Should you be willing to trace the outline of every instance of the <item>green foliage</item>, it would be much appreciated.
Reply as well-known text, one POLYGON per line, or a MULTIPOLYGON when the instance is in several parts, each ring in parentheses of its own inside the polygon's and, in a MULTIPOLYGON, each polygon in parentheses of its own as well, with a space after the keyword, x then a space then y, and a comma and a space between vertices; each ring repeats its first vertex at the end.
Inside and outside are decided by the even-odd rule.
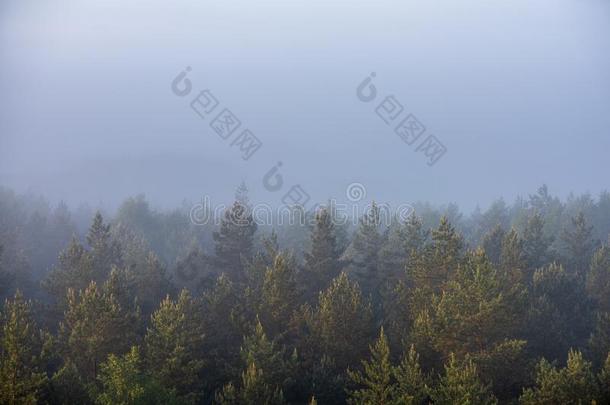
POLYGON ((427 245, 419 254, 412 252, 408 269, 408 273, 415 288, 422 289, 429 293, 438 293, 453 276, 462 258, 463 239, 449 222, 446 217, 442 217, 438 228, 432 231, 432 242, 427 245))
POLYGON ((583 276, 589 268, 590 259, 594 249, 594 243, 592 239, 592 233, 593 227, 588 225, 583 212, 581 210, 576 216, 571 218, 571 227, 563 230, 562 239, 566 246, 568 255, 566 261, 569 267, 570 271, 583 276))
POLYGON ((103 218, 99 210, 95 215, 91 226, 87 234, 86 239, 89 246, 92 259, 92 276, 94 281, 99 282, 103 282, 111 270, 113 266, 119 267, 123 267, 122 253, 121 248, 116 241, 112 237, 110 225, 103 222, 103 218))
POLYGON ((338 370, 345 370, 365 354, 367 350, 367 345, 372 335, 372 312, 370 304, 362 296, 358 284, 349 280, 347 274, 343 273, 334 279, 328 289, 320 294, 317 308, 312 317, 310 327, 314 337, 314 342, 322 354, 326 354, 333 359, 338 370))
POLYGON ((365 295, 371 295, 375 304, 379 303, 381 287, 382 287, 385 275, 381 273, 379 258, 379 254, 385 239, 381 229, 381 211, 379 206, 374 201, 369 211, 364 214, 360 219, 358 228, 353 238, 353 247, 356 253, 354 263, 354 277, 361 285, 366 286, 365 295))
POLYGON ((476 367, 472 360, 468 360, 461 362, 457 361, 456 355, 451 354, 448 362, 445 366, 445 373, 440 379, 439 383, 432 392, 432 399, 435 404, 447 405, 460 404, 496 404, 497 400, 491 392, 490 387, 485 385, 480 381, 476 367))
POLYGON ((273 261, 273 265, 266 270, 262 286, 261 297, 259 308, 260 319, 273 337, 281 335, 287 331, 291 317, 297 306, 298 293, 297 293, 295 264, 293 258, 285 254, 278 254, 273 261))
POLYGON ((334 225, 332 206, 316 212, 311 224, 268 229, 257 239, 245 187, 240 187, 214 238, 210 228, 187 225, 189 207, 168 214, 152 211, 142 196, 125 203, 110 227, 98 212, 88 232, 85 247, 75 235, 55 264, 45 258, 52 247, 67 244, 70 216, 65 206, 46 216, 44 209, 21 215, 17 209, 7 210, 0 188, 0 294, 28 284, 24 295, 36 299, 28 302, 21 293, 3 304, 0 327, 0 403, 101 404, 195 403, 254 404, 312 403, 399 404, 454 404, 516 403, 537 404, 610 402, 610 251, 606 245, 593 252, 593 238, 607 238, 610 224, 606 219, 610 198, 606 195, 597 202, 585 195, 562 203, 543 187, 527 202, 519 198, 510 209, 500 200, 487 211, 464 218, 455 205, 437 208, 420 203, 417 216, 381 226, 382 208, 376 205, 361 220, 351 240, 346 227, 334 225), (53 269, 43 280, 51 301, 28 280, 28 267, 44 265, 53 269), (170 272, 185 289, 178 294, 171 282, 170 272), (213 243, 217 249, 214 258, 204 253, 213 243), (50 231, 57 233, 57 240, 47 241, 50 231), (587 361, 579 352, 568 349, 586 350, 587 361), (556 242, 549 235, 562 235, 556 242))
POLYGON ((129 350, 130 346, 136 339, 136 334, 139 327, 139 309, 132 304, 128 302, 130 297, 126 294, 126 286, 122 285, 117 269, 101 290, 93 280, 84 291, 77 292, 72 289, 68 289, 67 300, 67 308, 64 319, 60 326, 60 341, 62 353, 65 360, 73 363, 86 381, 90 382, 96 379, 100 364, 112 353, 123 353, 129 350))
POLYGON ((526 264, 530 270, 535 270, 542 266, 550 260, 551 256, 549 249, 552 242, 552 237, 547 237, 544 231, 544 217, 539 213, 534 213, 529 217, 522 235, 524 256, 526 264))
POLYGON ((204 354, 202 350, 202 345, 205 338, 201 313, 201 307, 197 301, 192 299, 188 291, 182 290, 177 300, 173 302, 168 296, 161 303, 160 308, 151 316, 151 324, 147 331, 145 338, 145 359, 147 367, 151 374, 163 387, 176 390, 177 395, 194 400, 199 396, 202 390, 200 377, 204 364, 204 354))
POLYGON ((219 272, 224 272, 235 281, 243 281, 245 277, 244 270, 244 261, 250 260, 253 254, 253 236, 257 229, 257 224, 253 219, 252 214, 247 207, 236 201, 230 209, 226 210, 218 232, 214 232, 213 236, 215 243, 215 265, 219 272))
POLYGON ((263 371, 257 368, 256 363, 251 363, 241 376, 241 384, 237 387, 230 383, 224 387, 222 391, 216 396, 216 402, 220 405, 240 405, 244 404, 279 405, 285 404, 284 396, 281 389, 272 387, 265 382, 265 376, 263 371))
POLYGON ((225 275, 220 275, 213 288, 203 294, 202 310, 204 329, 206 334, 203 344, 202 350, 206 355, 205 373, 207 390, 212 391, 223 385, 230 379, 239 374, 241 365, 240 348, 244 335, 249 333, 247 320, 240 292, 232 281, 225 275))
POLYGON ((484 235, 482 242, 482 247, 492 264, 496 266, 500 264, 500 260, 502 255, 502 250, 503 242, 506 236, 506 233, 500 224, 497 224, 494 228, 484 235))
POLYGON ((36 404, 40 398, 41 393, 47 382, 44 359, 44 348, 45 338, 43 332, 38 329, 32 313, 32 302, 24 299, 22 293, 18 291, 12 300, 7 300, 1 313, 0 348, 0 403, 9 405, 18 404, 36 404))
POLYGON ((68 289, 73 289, 77 291, 85 289, 93 278, 93 259, 87 250, 80 244, 76 238, 73 238, 67 248, 59 255, 58 264, 49 274, 44 283, 45 287, 60 304, 65 304, 65 299, 68 289))
POLYGON ((350 393, 350 399, 349 403, 356 404, 365 404, 378 405, 394 403, 396 396, 396 387, 393 380, 393 368, 390 361, 390 349, 382 327, 379 337, 375 343, 370 347, 371 357, 370 361, 362 361, 363 372, 355 371, 349 371, 348 374, 352 381, 359 387, 350 393))
POLYGON ((586 294, 584 284, 581 278, 566 272, 562 266, 554 263, 537 270, 534 275, 531 297, 528 310, 526 336, 531 350, 551 360, 558 359, 564 356, 570 347, 583 347, 588 339, 593 321, 592 301, 586 294), (549 341, 554 343, 549 345, 549 341))
POLYGON ((595 252, 591 261, 590 269, 586 277, 586 287, 588 292, 596 302, 597 306, 601 311, 610 312, 610 246, 606 246, 604 245, 595 252))
POLYGON ((305 265, 303 275, 306 279, 309 286, 307 293, 307 298, 315 298, 320 291, 326 289, 331 280, 338 275, 339 267, 339 255, 333 219, 330 213, 327 209, 321 209, 316 214, 314 227, 311 233, 311 250, 304 255, 305 265))
POLYGON ((101 391, 97 397, 96 402, 101 405, 139 405, 156 404, 163 405, 178 404, 179 402, 173 393, 164 389, 152 379, 141 372, 141 360, 139 350, 135 345, 131 351, 120 357, 112 354, 108 357, 107 361, 102 364, 98 378, 102 386, 101 391))
POLYGON ((599 390, 597 381, 592 369, 591 363, 584 360, 582 354, 577 351, 570 350, 566 367, 559 369, 555 367, 543 358, 539 363, 536 370, 536 385, 532 388, 524 390, 523 394, 520 398, 520 403, 525 405, 568 404, 590 404, 597 398, 599 390))
POLYGON ((523 245, 523 241, 519 236, 514 228, 505 235, 502 241, 500 258, 499 263, 499 267, 511 282, 516 283, 531 284, 531 274, 525 270, 527 270, 527 265, 523 245))
POLYGON ((521 290, 507 291, 504 281, 488 260, 482 250, 466 255, 452 280, 447 283, 445 289, 439 297, 430 301, 427 326, 423 328, 435 350, 445 356, 454 353, 461 358, 468 353, 483 353, 491 350, 506 337, 516 333, 522 313, 519 303, 523 300, 521 290))

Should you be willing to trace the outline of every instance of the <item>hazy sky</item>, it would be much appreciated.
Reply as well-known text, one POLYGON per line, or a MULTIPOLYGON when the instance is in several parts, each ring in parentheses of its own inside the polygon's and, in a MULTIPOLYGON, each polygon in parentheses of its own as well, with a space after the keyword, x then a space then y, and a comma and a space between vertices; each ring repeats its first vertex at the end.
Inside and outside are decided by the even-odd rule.
POLYGON ((358 181, 367 187, 367 197, 385 201, 455 201, 468 210, 478 202, 484 206, 499 195, 511 200, 518 194, 528 194, 545 182, 556 195, 610 189, 610 2, 605 0, 421 1, 390 0, 344 1, 85 1, 3 0, 0 9, 0 185, 43 193, 52 200, 114 204, 141 191, 155 204, 167 207, 207 194, 225 201, 243 178, 251 188, 254 200, 276 204, 291 185, 300 184, 315 201, 345 194, 346 185, 358 181), (263 142, 263 146, 248 162, 241 159, 239 151, 209 128, 211 117, 201 120, 188 103, 202 89, 207 89, 263 142), (447 153, 432 167, 427 166, 425 156, 403 142, 375 113, 376 104, 391 94, 447 147, 447 153), (183 99, 172 94, 170 82, 188 65, 194 92, 183 99), (356 96, 356 86, 373 71, 379 95, 373 103, 362 103, 356 96), (280 160, 284 189, 272 193, 262 188, 262 177, 280 160))

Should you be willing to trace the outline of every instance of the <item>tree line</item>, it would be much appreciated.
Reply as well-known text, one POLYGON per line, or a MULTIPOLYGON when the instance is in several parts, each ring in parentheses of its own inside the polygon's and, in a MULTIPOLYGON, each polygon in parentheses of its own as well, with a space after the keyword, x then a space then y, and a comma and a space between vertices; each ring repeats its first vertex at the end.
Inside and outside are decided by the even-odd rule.
POLYGON ((429 404, 601 404, 610 402, 610 195, 570 197, 565 201, 550 195, 546 187, 510 206, 501 199, 465 218, 454 205, 439 208, 417 203, 414 215, 382 224, 379 207, 374 202, 355 227, 339 225, 331 209, 320 207, 310 222, 273 228, 255 224, 245 186, 241 186, 219 226, 196 227, 189 223, 186 208, 163 213, 153 211, 142 196, 127 200, 109 221, 101 212, 94 213, 87 230, 76 222, 65 204, 51 210, 43 203, 0 189, 0 293, 4 297, 0 318, 0 403, 5 404, 429 404))

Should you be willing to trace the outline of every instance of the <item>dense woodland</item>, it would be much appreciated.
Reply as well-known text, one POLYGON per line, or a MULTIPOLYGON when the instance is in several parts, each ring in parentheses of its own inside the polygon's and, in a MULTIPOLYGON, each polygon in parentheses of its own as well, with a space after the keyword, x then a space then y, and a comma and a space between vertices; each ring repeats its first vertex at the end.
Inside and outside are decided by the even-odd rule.
POLYGON ((0 188, 0 388, 1 404, 343 404, 481 404, 504 403, 539 404, 610 404, 610 193, 557 198, 544 186, 534 193, 509 204, 502 200, 464 216, 454 204, 442 207, 420 202, 407 220, 382 224, 379 207, 373 204, 354 227, 336 223, 332 210, 320 208, 307 221, 279 226, 257 225, 253 220, 246 189, 242 184, 219 226, 191 224, 188 204, 171 212, 153 210, 143 196, 127 199, 115 213, 99 212, 84 205, 71 211, 64 203, 53 206, 40 197, 0 188))

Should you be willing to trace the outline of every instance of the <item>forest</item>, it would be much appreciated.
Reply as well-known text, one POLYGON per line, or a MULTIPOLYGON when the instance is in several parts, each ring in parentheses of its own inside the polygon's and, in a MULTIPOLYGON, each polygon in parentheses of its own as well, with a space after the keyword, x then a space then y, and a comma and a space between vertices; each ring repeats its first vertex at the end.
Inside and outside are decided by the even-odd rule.
POLYGON ((322 205, 301 222, 285 224, 256 224, 246 185, 240 185, 218 224, 196 225, 190 220, 188 203, 173 210, 155 210, 143 195, 127 198, 115 212, 94 209, 86 204, 71 209, 64 203, 53 204, 40 196, 0 187, 0 404, 567 404, 610 404, 610 192, 555 197, 546 186, 508 203, 501 199, 465 215, 456 204, 415 203, 412 216, 384 223, 375 202, 351 225, 337 222, 332 209, 322 205))

